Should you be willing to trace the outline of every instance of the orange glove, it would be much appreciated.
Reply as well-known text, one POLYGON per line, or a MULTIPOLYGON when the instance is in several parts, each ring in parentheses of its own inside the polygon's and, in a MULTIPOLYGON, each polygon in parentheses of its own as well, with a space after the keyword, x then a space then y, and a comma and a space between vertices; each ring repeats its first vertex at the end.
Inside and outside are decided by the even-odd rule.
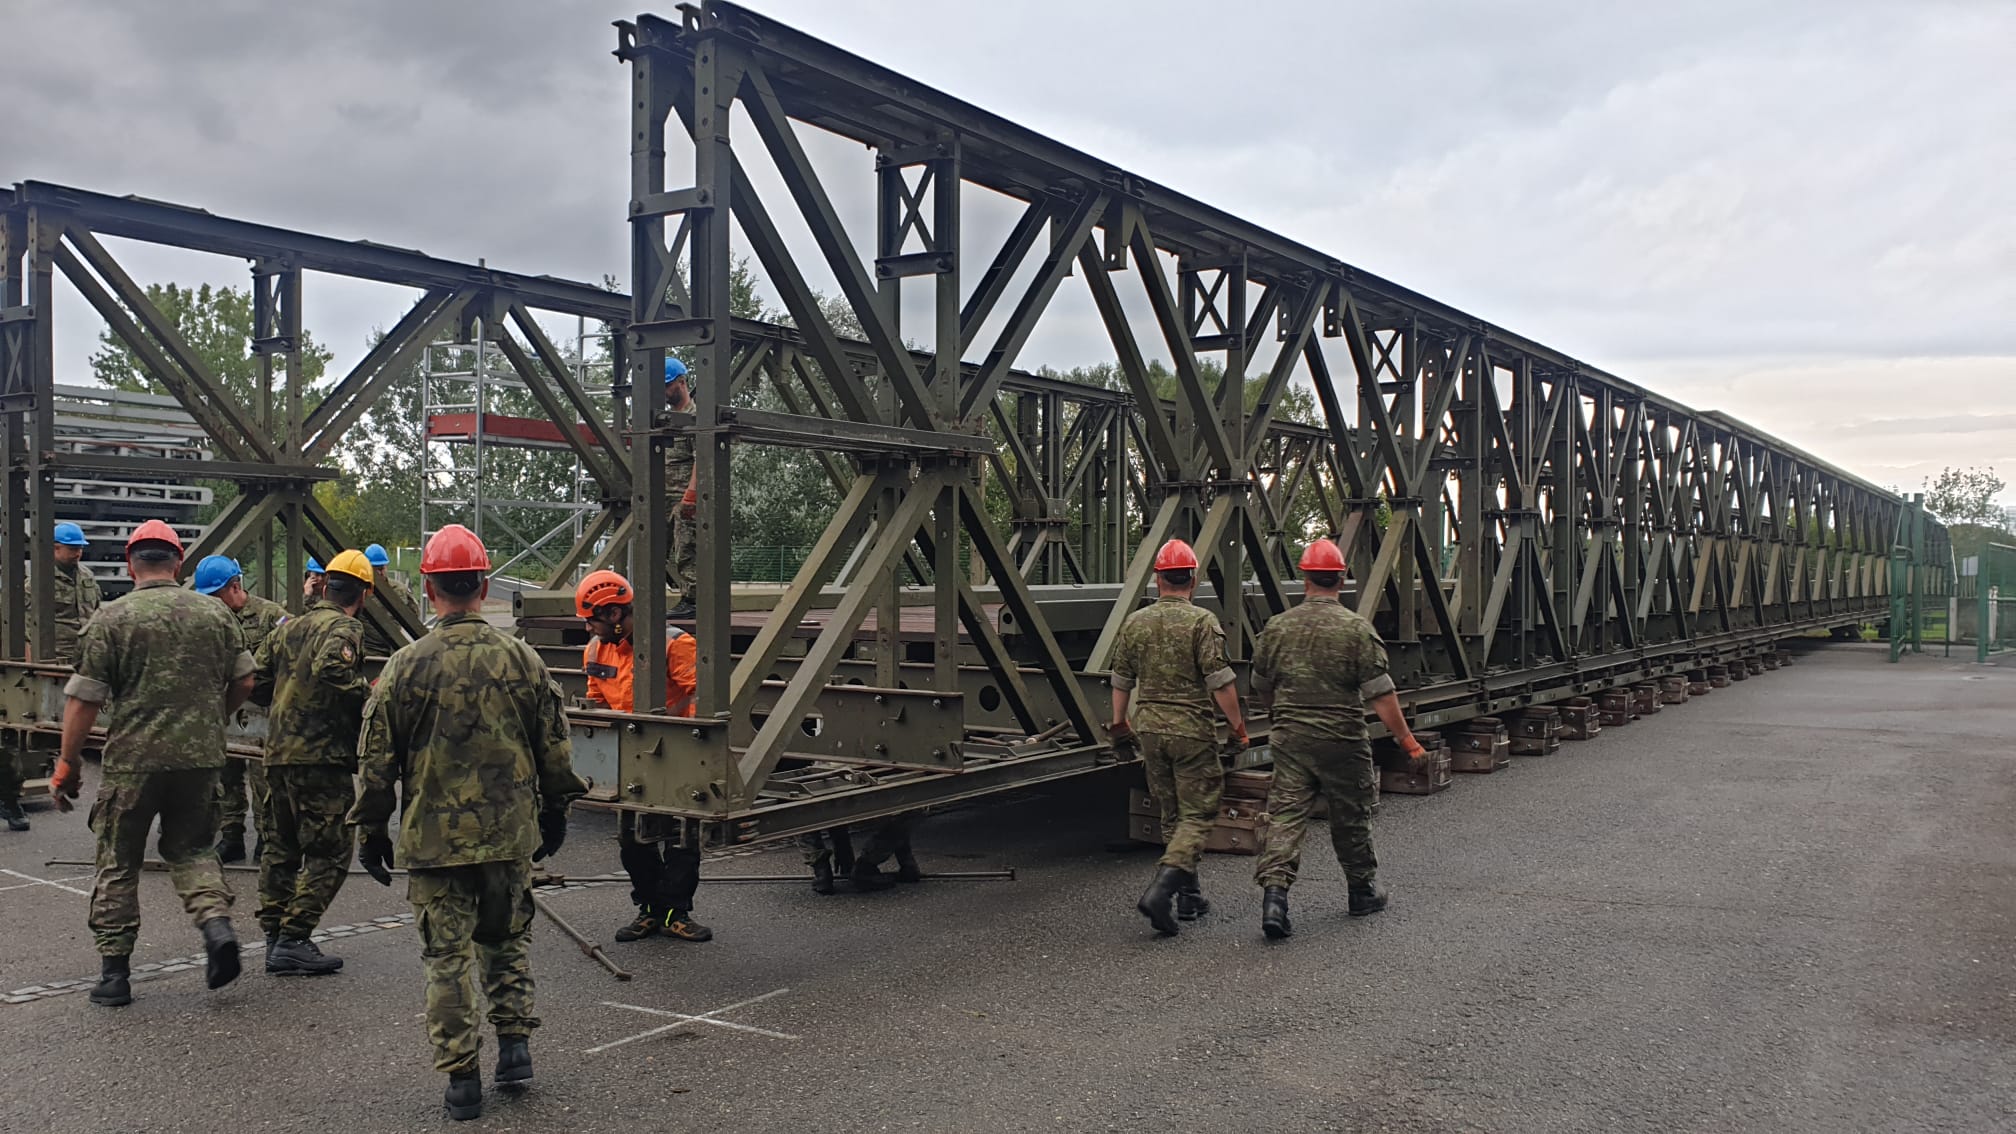
POLYGON ((1425 748, 1410 734, 1404 747, 1408 759, 1417 761, 1426 758, 1428 754, 1425 748))
POLYGON ((81 765, 77 762, 58 759, 50 783, 50 789, 53 801, 60 812, 74 811, 73 801, 78 798, 81 782, 81 765))
POLYGON ((697 509, 697 495, 695 486, 689 485, 681 499, 679 510, 679 515, 685 519, 694 519, 697 509))

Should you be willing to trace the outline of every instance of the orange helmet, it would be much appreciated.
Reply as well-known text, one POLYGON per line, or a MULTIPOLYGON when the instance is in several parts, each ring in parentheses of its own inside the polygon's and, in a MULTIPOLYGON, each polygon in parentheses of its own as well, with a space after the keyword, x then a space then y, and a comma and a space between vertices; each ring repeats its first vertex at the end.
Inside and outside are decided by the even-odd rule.
POLYGON ((140 524, 129 537, 126 545, 130 550, 134 545, 144 542, 164 542, 173 547, 178 554, 185 550, 179 536, 171 526, 162 520, 154 519, 140 524))
POLYGON ((1154 563, 1154 570, 1158 572, 1194 570, 1198 567, 1198 561, 1190 545, 1179 539, 1171 539, 1160 548, 1154 563))
POLYGON ((449 524, 437 531, 424 547, 420 569, 421 574, 428 574, 479 571, 488 571, 491 565, 484 545, 474 533, 460 524, 449 524))
POLYGON ((597 608, 609 605, 628 604, 634 602, 634 592, 628 580, 615 571, 606 569, 593 572, 586 576, 577 587, 576 596, 577 614, 584 619, 591 617, 597 608))
POLYGON ((1343 572, 1346 568, 1341 552, 1335 543, 1328 539, 1319 539, 1308 546, 1301 557, 1298 567, 1303 572, 1343 572))

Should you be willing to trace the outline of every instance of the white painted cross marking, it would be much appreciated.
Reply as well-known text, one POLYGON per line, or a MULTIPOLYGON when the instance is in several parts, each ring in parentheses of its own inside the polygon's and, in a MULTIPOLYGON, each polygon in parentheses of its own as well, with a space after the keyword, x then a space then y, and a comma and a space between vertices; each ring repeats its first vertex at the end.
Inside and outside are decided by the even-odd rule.
MULTIPOLYGON (((91 891, 78 889, 74 887, 66 885, 62 882, 43 879, 9 869, 0 868, 0 873, 24 880, 22 887, 8 887, 8 889, 22 888, 28 885, 43 885, 52 887, 85 897, 91 897, 91 891)), ((67 879, 63 881, 73 881, 82 879, 67 879)))
POLYGON ((733 1004, 695 1015, 644 1006, 615 1002, 602 1002, 604 1006, 656 1016, 670 1018, 674 1022, 588 1049, 584 1053, 593 1054, 696 1024, 702 1024, 761 1035, 782 1040, 797 1040, 801 1037, 754 1026, 715 1018, 721 1015, 789 992, 789 988, 781 988, 733 1004))

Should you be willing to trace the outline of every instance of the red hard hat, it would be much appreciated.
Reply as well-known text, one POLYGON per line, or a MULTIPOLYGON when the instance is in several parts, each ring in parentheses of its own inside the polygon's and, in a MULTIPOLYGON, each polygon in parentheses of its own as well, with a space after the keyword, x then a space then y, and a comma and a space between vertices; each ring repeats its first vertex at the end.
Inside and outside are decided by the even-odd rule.
POLYGON ((615 571, 603 569, 593 572, 586 576, 577 587, 576 598, 577 612, 583 619, 591 617, 597 608, 608 605, 628 604, 634 602, 634 593, 627 579, 615 571))
POLYGON ((449 524, 437 531, 424 547, 420 569, 421 574, 430 574, 489 570, 491 565, 484 545, 474 533, 460 524, 449 524))
POLYGON ((1319 539, 1308 546, 1302 556, 1298 565, 1300 570, 1306 572, 1343 572, 1346 568, 1342 555, 1336 544, 1328 539, 1319 539))
POLYGON ((126 545, 130 550, 134 545, 144 542, 161 542, 170 544, 179 554, 185 549, 178 535, 172 527, 162 520, 155 519, 146 521, 137 527, 129 537, 126 545))
POLYGON ((1198 561, 1190 545, 1179 539, 1171 539, 1162 546, 1158 553, 1153 567, 1157 572, 1191 570, 1196 570, 1198 561))

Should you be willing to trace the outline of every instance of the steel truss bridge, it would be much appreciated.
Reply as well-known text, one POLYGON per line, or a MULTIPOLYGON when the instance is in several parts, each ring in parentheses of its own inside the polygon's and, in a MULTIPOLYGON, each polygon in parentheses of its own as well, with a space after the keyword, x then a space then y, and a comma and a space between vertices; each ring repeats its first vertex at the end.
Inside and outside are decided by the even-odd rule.
MULTIPOLYGON (((1088 155, 738 6, 712 2, 616 25, 632 94, 632 294, 222 218, 196 209, 27 181, 0 195, 0 523, 27 555, 0 557, 1 724, 15 743, 51 744, 66 670, 26 660, 50 655, 51 490, 59 476, 164 473, 143 455, 59 452, 52 443, 55 281, 72 286, 200 424, 216 451, 207 471, 243 489, 188 558, 258 547, 278 527, 283 579, 355 542, 312 494, 339 439, 433 341, 479 334, 495 346, 600 487, 602 506, 549 585, 563 589, 583 566, 624 565, 635 579, 661 574, 670 536, 663 445, 680 428, 697 434, 700 688, 695 718, 575 710, 578 757, 605 801, 744 843, 981 795, 1106 767, 1102 679, 1120 622, 1149 586, 1153 548, 1172 535, 1191 538, 1236 659, 1298 592, 1291 563, 1310 533, 1289 524, 1296 500, 1310 500, 1352 564, 1350 600, 1382 630, 1410 713, 1424 726, 1560 699, 1761 652, 1785 637, 1876 622, 1951 590, 1944 531, 1918 506, 1726 416, 1694 409, 1088 155), (100 241, 104 236, 212 253, 250 262, 263 382, 253 405, 229 392, 100 241), (841 502, 792 584, 761 597, 729 586, 731 451, 749 445, 796 447, 823 466, 841 502), (315 271, 408 287, 419 297, 373 350, 311 407, 302 374, 302 278, 315 271), (1065 288, 1085 288, 1126 386, 1103 390, 1017 370, 1025 344, 1058 313, 1065 288), (540 316, 584 316, 617 329, 614 413, 581 388, 540 316), (748 255, 790 314, 789 327, 731 315, 730 268, 748 255), (670 414, 657 376, 670 349, 700 372, 692 414, 670 414), (858 167, 821 168, 805 142, 822 132, 873 151, 858 167), (1323 427, 1274 419, 1291 383, 1314 390, 1323 427), (822 308, 810 277, 832 278, 860 334, 843 336, 822 308), (966 212, 1007 207, 1017 217, 999 242, 975 240, 966 212), (875 233, 851 232, 834 201, 873 194, 875 233), (1009 524, 989 516, 988 479, 1007 489, 1009 524), (1151 381, 1156 357, 1174 370, 1174 398, 1151 381), (758 386, 782 409, 750 408, 758 386)), ((664 590, 643 586, 638 600, 637 703, 662 702, 664 590)), ((393 632, 419 633, 419 613, 383 595, 366 612, 393 632)), ((522 621, 564 623, 572 603, 531 595, 522 621)))

